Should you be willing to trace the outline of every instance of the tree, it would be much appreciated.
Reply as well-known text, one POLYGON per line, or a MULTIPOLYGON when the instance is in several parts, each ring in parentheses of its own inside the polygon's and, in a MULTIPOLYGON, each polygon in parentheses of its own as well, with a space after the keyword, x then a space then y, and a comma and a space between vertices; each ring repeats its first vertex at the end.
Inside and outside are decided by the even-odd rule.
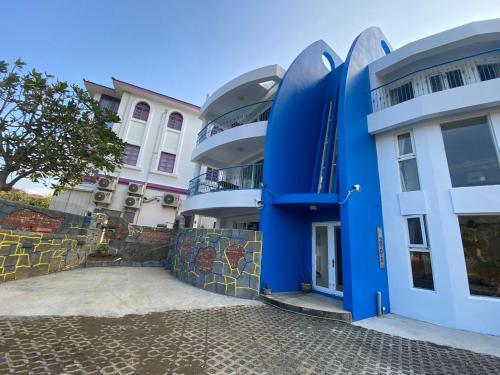
POLYGON ((4 61, 0 60, 0 191, 9 191, 21 178, 27 178, 33 181, 48 184, 57 192, 68 186, 73 186, 81 182, 84 176, 93 176, 99 171, 109 173, 121 165, 124 144, 107 124, 118 122, 120 118, 115 114, 100 107, 98 102, 94 100, 80 87, 56 80, 53 76, 33 70, 25 71, 25 63, 18 59, 10 66, 4 61))

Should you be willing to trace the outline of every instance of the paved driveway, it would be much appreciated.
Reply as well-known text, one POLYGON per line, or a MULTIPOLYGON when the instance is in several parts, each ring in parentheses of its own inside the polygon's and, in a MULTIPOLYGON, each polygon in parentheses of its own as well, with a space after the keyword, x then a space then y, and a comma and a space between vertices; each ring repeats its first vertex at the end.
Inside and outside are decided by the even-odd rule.
POLYGON ((177 280, 164 269, 157 267, 117 267, 99 268, 85 268, 0 284, 0 316, 29 316, 52 315, 63 316, 78 315, 104 317, 115 317, 130 314, 145 314, 151 312, 185 309, 193 309, 242 305, 260 305, 260 302, 228 297, 198 289, 177 280))
POLYGON ((318 319, 279 310, 256 302, 226 297, 202 291, 173 279, 163 269, 127 268, 93 268, 66 272, 0 285, 0 315, 17 315, 0 318, 0 374, 285 374, 500 374, 500 358, 468 351, 400 337, 341 322, 318 319), (40 318, 34 315, 52 315, 40 318))

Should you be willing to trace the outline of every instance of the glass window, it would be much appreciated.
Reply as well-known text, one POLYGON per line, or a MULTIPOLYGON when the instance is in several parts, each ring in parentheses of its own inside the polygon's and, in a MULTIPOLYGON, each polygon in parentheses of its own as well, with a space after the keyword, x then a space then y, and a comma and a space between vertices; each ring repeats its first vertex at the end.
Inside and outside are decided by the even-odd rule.
POLYGON ((391 105, 395 105, 414 98, 413 86, 411 81, 400 86, 390 90, 390 93, 391 105))
POLYGON ((430 84, 431 86, 432 93, 441 91, 444 89, 443 84, 442 76, 439 74, 429 77, 430 84))
POLYGON ((218 169, 207 167, 206 174, 206 180, 208 181, 217 182, 219 179, 219 173, 218 169))
POLYGON ((465 259, 470 294, 474 295, 494 297, 500 297, 500 215, 484 215, 482 216, 459 216, 459 222, 465 259))
POLYGON ((177 112, 173 112, 169 117, 169 119, 167 125, 168 128, 176 130, 181 131, 182 127, 183 120, 183 116, 179 113, 177 112))
POLYGON ((397 136, 398 146, 399 156, 403 156, 413 154, 413 147, 412 142, 411 133, 404 133, 406 134, 401 134, 397 136))
POLYGON ((480 117, 441 125, 445 150, 452 184, 453 187, 476 186, 500 184, 500 172, 499 157, 491 128, 486 117, 480 117))
POLYGON ((449 88, 453 88, 463 86, 464 84, 461 71, 459 70, 454 70, 452 71, 446 72, 446 75, 449 88))
POLYGON ((136 166, 137 163, 140 150, 140 147, 138 146, 133 145, 129 144, 125 144, 124 148, 123 161, 124 164, 129 165, 136 166))
POLYGON ((416 191, 420 190, 420 185, 419 181, 418 168, 416 158, 402 160, 399 162, 401 181, 401 187, 403 192, 412 191, 416 191))
POLYGON ((492 80, 490 79, 500 78, 500 63, 493 63, 491 64, 485 64, 479 65, 477 66, 481 81, 492 80))
POLYGON ((120 103, 120 99, 116 98, 103 94, 102 93, 100 100, 99 99, 99 104, 101 108, 106 109, 116 114, 118 110, 120 103))
POLYGON ((419 217, 409 217, 411 218, 407 218, 407 222, 409 235, 409 240, 410 246, 422 246, 425 244, 424 241, 424 234, 423 229, 421 223, 421 218, 419 217))
POLYGON ((410 253, 413 287, 417 288, 430 290, 434 290, 434 286, 432 268, 430 252, 416 251, 411 251, 410 253))
POLYGON ((402 191, 413 191, 420 190, 420 186, 417 162, 413 144, 413 140, 411 131, 406 133, 397 135, 397 150, 401 184, 402 191))
POLYGON ((161 171, 169 173, 173 173, 174 169, 176 156, 173 154, 162 152, 160 158, 159 164, 158 166, 158 170, 161 171))
POLYGON ((135 107, 133 115, 133 118, 138 119, 143 121, 147 121, 149 116, 150 108, 150 107, 147 103, 143 102, 139 102, 135 107))

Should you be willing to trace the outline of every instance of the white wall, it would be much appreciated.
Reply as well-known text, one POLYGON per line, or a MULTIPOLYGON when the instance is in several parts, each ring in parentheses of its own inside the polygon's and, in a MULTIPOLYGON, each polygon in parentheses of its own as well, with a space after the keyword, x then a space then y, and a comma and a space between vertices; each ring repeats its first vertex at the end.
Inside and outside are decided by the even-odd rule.
MULTIPOLYGON (((412 126, 421 186, 421 193, 401 193, 396 151, 395 132, 385 132, 376 136, 377 149, 381 188, 391 306, 393 313, 450 327, 500 335, 500 298, 470 296, 469 292, 462 241, 455 207, 461 207, 461 214, 478 214, 485 213, 485 206, 490 214, 500 214, 500 206, 497 199, 492 199, 488 204, 483 201, 489 197, 484 194, 485 187, 475 187, 461 188, 459 192, 452 188, 440 127, 440 123, 459 118, 448 118, 439 120, 429 120, 412 126), (405 219, 402 214, 427 214, 431 257, 434 280, 435 291, 431 291, 413 288, 405 219)), ((494 128, 498 144, 500 144, 500 108, 488 113, 494 128)), ((500 185, 487 188, 491 196, 500 196, 500 185)), ((468 114, 467 118, 486 114, 482 113, 468 114)))

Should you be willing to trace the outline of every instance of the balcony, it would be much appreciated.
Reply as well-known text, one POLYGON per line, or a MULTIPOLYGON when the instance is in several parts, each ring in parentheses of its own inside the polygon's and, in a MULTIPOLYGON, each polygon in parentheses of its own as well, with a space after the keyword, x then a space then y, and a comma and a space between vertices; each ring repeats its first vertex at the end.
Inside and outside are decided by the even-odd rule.
POLYGON ((490 51, 481 53, 432 66, 413 72, 374 89, 370 91, 370 97, 372 105, 372 112, 374 113, 419 97, 462 87, 500 78, 500 49, 496 49, 490 51))
POLYGON ((207 124, 203 128, 198 134, 197 145, 198 145, 205 140, 213 136, 226 130, 235 128, 243 125, 256 123, 266 121, 268 120, 273 101, 271 99, 250 104, 230 111, 218 117, 207 124))
POLYGON ((226 168, 217 170, 213 170, 209 173, 205 173, 191 180, 189 186, 189 197, 201 194, 230 190, 237 190, 260 189, 260 183, 262 182, 263 164, 252 164, 250 165, 239 166, 226 168))

